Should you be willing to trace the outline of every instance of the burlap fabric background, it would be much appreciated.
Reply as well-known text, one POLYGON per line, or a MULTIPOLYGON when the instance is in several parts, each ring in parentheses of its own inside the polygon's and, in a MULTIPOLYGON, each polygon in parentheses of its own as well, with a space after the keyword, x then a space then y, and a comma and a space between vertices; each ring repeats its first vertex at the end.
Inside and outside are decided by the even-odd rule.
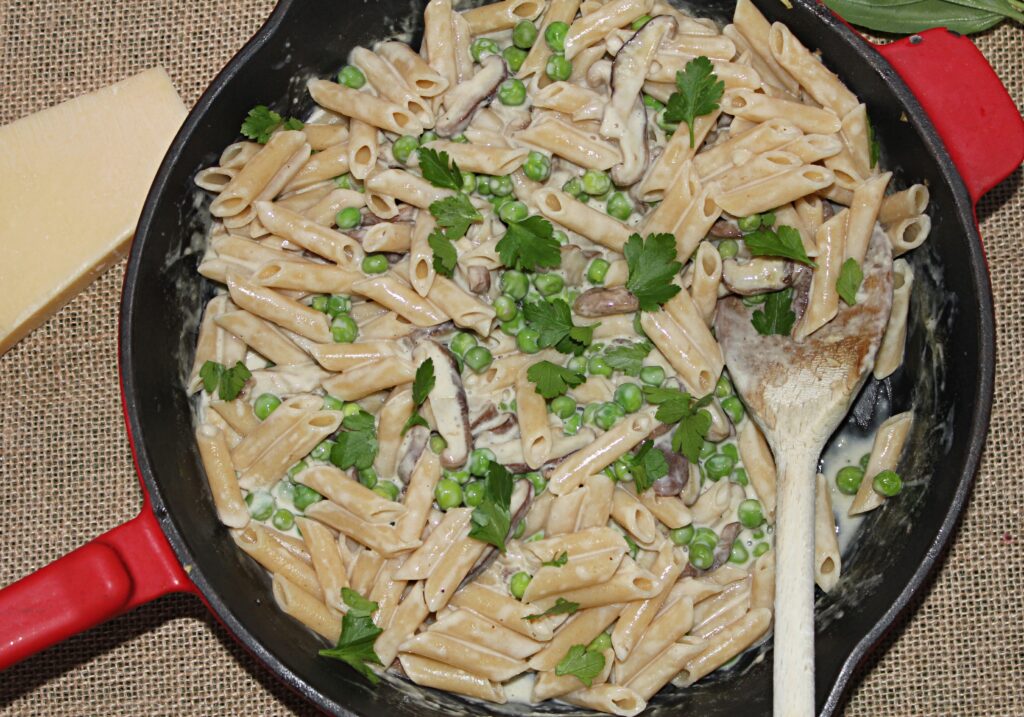
MULTIPOLYGON (((999 354, 991 433, 971 504, 939 574, 863 670, 844 713, 851 716, 1024 715, 1024 496, 1019 485, 1024 459, 1024 423, 1021 419, 1024 366, 1024 267, 1019 259, 1024 199, 1020 170, 985 198, 979 209, 995 291, 999 354)), ((0 360, 0 585, 7 584, 133 516, 141 503, 123 424, 116 376, 116 326, 123 265, 119 265, 0 360)), ((70 640, 0 675, 0 713, 7 715, 126 715, 313 714, 313 710, 283 687, 242 651, 194 597, 170 596, 70 640)), ((0 0, 0 124, 159 64, 166 67, 187 104, 193 103, 212 77, 257 28, 273 6, 271 0, 107 0, 0 0)), ((1021 108, 1024 104, 1024 30, 1006 25, 975 39, 1021 108)))

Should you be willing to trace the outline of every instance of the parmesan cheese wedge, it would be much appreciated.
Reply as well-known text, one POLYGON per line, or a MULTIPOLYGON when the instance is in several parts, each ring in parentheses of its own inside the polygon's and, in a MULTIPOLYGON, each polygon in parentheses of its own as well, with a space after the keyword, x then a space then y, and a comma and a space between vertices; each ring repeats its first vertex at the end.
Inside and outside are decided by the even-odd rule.
POLYGON ((90 283, 101 272, 123 256, 158 166, 187 112, 166 71, 156 67, 125 80, 0 127, 0 355, 90 283))

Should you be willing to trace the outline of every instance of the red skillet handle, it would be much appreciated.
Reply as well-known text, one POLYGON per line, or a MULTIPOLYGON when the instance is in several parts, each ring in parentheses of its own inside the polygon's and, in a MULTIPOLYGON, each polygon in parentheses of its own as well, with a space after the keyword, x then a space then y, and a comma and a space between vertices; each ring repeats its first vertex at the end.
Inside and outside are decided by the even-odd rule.
POLYGON ((1024 120, 1000 81, 981 53, 970 40, 944 29, 933 29, 877 48, 911 89, 931 119, 965 182, 974 204, 984 194, 1016 169, 1024 159, 1024 120))
POLYGON ((57 642, 167 593, 195 589, 177 560, 147 502, 137 517, 0 591, 0 671, 57 642))

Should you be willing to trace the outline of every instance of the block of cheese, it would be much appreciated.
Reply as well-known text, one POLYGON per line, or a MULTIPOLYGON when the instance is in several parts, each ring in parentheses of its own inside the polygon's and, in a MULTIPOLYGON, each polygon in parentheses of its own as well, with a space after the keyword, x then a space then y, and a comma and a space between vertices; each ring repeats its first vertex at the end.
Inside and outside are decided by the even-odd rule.
POLYGON ((187 111, 165 70, 156 68, 0 127, 0 355, 91 282, 104 269, 124 255, 154 175, 187 111))

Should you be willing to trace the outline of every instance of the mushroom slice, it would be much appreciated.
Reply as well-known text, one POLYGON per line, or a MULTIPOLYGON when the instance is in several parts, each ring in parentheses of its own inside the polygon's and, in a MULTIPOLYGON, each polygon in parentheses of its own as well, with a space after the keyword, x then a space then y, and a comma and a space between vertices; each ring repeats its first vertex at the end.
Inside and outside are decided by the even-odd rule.
POLYGON ((483 266, 475 265, 467 268, 466 273, 467 288, 474 294, 486 294, 490 289, 491 283, 489 270, 483 266))
POLYGON ((417 462, 428 445, 431 430, 421 425, 410 427, 403 437, 398 449, 399 461, 397 467, 397 475, 404 484, 408 484, 410 478, 417 462))
POLYGON ((671 450, 659 449, 665 457, 668 467, 668 473, 655 481, 652 486, 655 494, 659 496, 679 496, 689 480, 689 469, 687 459, 671 450))
POLYGON ((575 300, 573 308, 578 315, 589 318, 636 312, 639 308, 639 303, 636 297, 624 287, 603 288, 599 287, 587 290, 575 300))
POLYGON ((723 528, 716 546, 713 552, 714 557, 712 566, 707 571, 715 570, 725 564, 730 558, 732 547, 741 530, 741 524, 738 522, 731 522, 723 528))
POLYGON ((629 186, 639 182, 648 167, 649 155, 646 108, 638 95, 626 120, 626 131, 618 140, 623 162, 612 167, 610 173, 613 183, 618 186, 629 186))
POLYGON ((659 15, 649 21, 632 35, 619 50, 612 65, 611 81, 612 96, 605 108, 600 131, 603 137, 621 139, 628 133, 629 118, 635 103, 641 96, 643 85, 651 63, 663 38, 675 36, 677 21, 669 15, 659 15))
POLYGON ((572 244, 566 244, 560 248, 561 258, 561 269, 565 272, 566 282, 569 286, 578 286, 582 281, 584 273, 590 260, 579 246, 572 244))
POLYGON ((507 76, 506 62, 499 55, 490 55, 482 61, 480 70, 468 81, 458 85, 447 92, 444 101, 445 111, 438 120, 434 129, 440 136, 449 137, 456 135, 468 126, 476 109, 490 101, 500 84, 507 76))
POLYGON ((792 263, 781 259, 773 258, 755 258, 743 263, 731 259, 723 262, 722 280, 728 289, 735 294, 747 296, 783 289, 791 285, 793 278, 792 263))
POLYGON ((448 444, 440 455, 442 466, 451 469, 458 468, 466 462, 473 443, 470 427, 467 398, 455 358, 448 349, 431 340, 427 340, 417 346, 412 354, 417 364, 421 364, 428 359, 432 359, 434 367, 435 383, 428 397, 435 421, 437 430, 448 444))
POLYGON ((717 238, 741 238, 743 234, 736 224, 724 219, 720 219, 715 222, 710 231, 710 235, 717 238))

